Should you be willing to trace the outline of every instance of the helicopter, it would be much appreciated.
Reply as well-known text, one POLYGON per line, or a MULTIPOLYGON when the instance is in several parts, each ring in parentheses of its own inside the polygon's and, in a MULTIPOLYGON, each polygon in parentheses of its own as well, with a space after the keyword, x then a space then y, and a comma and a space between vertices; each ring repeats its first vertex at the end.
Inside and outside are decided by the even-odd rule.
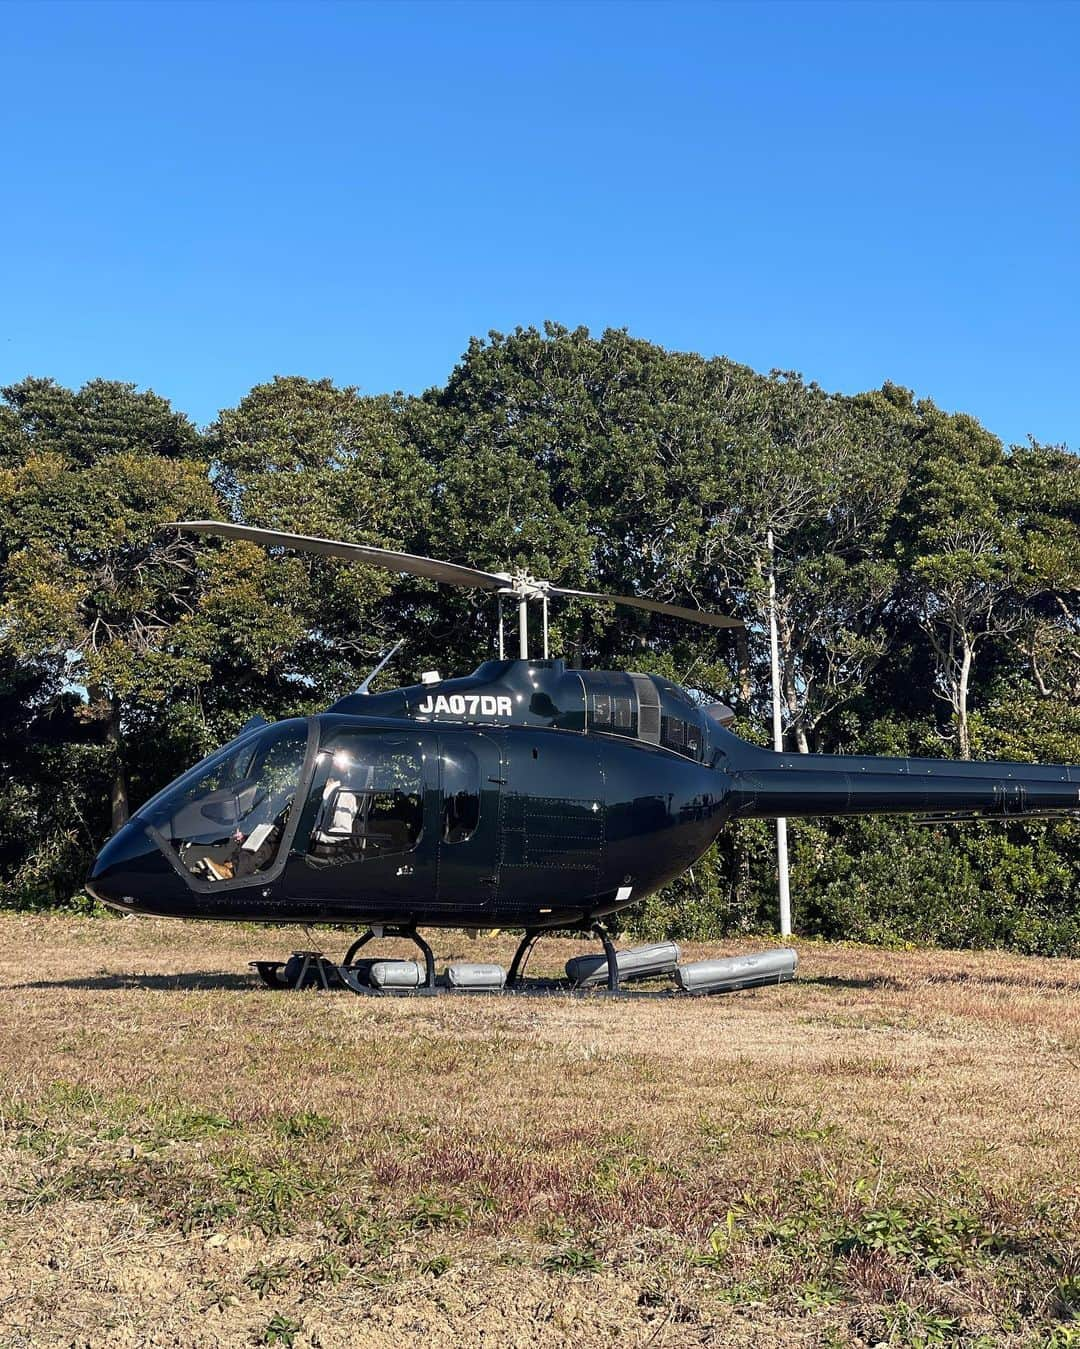
MULTIPOLYGON (((254 717, 235 738, 149 799, 102 848, 86 886, 98 901, 124 912, 192 919, 364 928, 337 966, 315 952, 297 952, 291 963, 253 962, 272 987, 339 981, 356 991, 436 991, 435 960, 420 928, 525 929, 508 975, 496 966, 477 966, 456 982, 463 987, 520 988, 531 947, 545 931, 592 933, 604 947, 578 982, 620 992, 621 978, 680 969, 670 943, 653 953, 616 952, 608 926, 613 916, 688 871, 729 823, 749 819, 907 813, 934 820, 1055 816, 1080 811, 1080 766, 788 753, 754 746, 731 731, 734 714, 725 704, 702 702, 668 679, 652 674, 578 669, 549 654, 548 605, 553 597, 604 600, 722 629, 743 626, 737 618, 640 597, 575 590, 519 571, 493 572, 392 550, 218 521, 182 521, 168 529, 320 555, 497 594, 499 655, 459 678, 426 671, 418 684, 373 694, 369 685, 398 649, 389 652, 358 689, 313 716, 270 723, 254 717), (412 939, 424 956, 405 973, 355 956, 369 941, 390 935, 412 939), (506 656, 503 602, 518 606, 518 655, 506 656), (529 655, 529 605, 540 602, 542 655, 529 655)), ((744 987, 792 977, 795 952, 790 957, 717 972, 716 988, 744 987)), ((698 982, 709 992, 709 971, 698 982)))

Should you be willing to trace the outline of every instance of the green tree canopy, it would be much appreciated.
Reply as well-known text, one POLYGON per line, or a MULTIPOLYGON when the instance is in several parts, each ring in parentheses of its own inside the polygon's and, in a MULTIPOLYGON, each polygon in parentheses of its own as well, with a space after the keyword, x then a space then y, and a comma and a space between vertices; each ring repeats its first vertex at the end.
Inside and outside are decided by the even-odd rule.
POLYGON ((116 829, 128 815, 126 728, 203 672, 196 658, 172 646, 168 638, 193 605, 191 549, 161 535, 161 526, 172 518, 214 510, 214 499, 194 426, 154 393, 137 393, 134 386, 98 380, 73 393, 47 380, 29 380, 3 390, 6 413, 0 445, 0 564, 3 568, 0 638, 7 656, 23 666, 52 665, 53 683, 87 690, 82 718, 102 728, 111 774, 111 823, 116 829))
MULTIPOLYGON (((369 395, 325 381, 284 376, 256 386, 202 434, 160 396, 99 379, 77 391, 29 378, 0 395, 0 897, 27 905, 69 898, 91 855, 128 809, 258 713, 273 717, 316 710, 356 685, 386 644, 407 639, 383 683, 411 682, 422 668, 465 671, 496 650, 493 596, 233 542, 178 540, 160 527, 174 518, 210 516, 404 549, 495 569, 519 566, 578 588, 637 594, 741 615, 746 632, 723 633, 594 602, 557 602, 552 609, 552 651, 597 667, 650 669, 736 707, 742 734, 768 740, 767 534, 774 532, 785 727, 791 749, 902 754, 925 752, 1080 763, 1080 460, 1061 446, 1005 447, 969 414, 945 412, 896 383, 852 397, 832 394, 790 372, 759 373, 726 359, 670 351, 627 334, 546 325, 473 340, 445 382, 420 397, 369 395)), ((1022 949, 1080 951, 1080 825, 1068 822, 932 827, 878 819, 797 822, 791 830, 797 916, 803 930, 875 939, 1010 943, 1022 949)), ((642 933, 707 937, 771 922, 775 881, 769 828, 754 822, 728 832, 710 856, 636 916, 642 933)))

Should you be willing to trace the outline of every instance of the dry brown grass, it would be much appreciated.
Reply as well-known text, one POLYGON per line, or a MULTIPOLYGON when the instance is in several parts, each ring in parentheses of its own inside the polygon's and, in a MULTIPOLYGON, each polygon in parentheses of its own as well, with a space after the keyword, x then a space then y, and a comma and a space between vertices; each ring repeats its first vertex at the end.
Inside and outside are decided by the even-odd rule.
MULTIPOLYGON (((996 954, 896 953, 806 944, 797 984, 707 1000, 633 1001, 468 998, 402 1001, 263 991, 246 973, 246 960, 307 944, 303 934, 242 927, 0 916, 0 1147, 0 1345, 30 1345, 656 1345, 1080 1344, 1071 1315, 1080 1312, 1080 965, 996 954)), ((537 947, 536 969, 554 969, 582 944, 553 940, 537 947)), ((441 935, 441 955, 478 953, 457 933, 441 935)), ((508 961, 512 940, 496 937, 479 951, 508 961)), ((323 934, 327 950, 345 946, 343 934, 323 934)))

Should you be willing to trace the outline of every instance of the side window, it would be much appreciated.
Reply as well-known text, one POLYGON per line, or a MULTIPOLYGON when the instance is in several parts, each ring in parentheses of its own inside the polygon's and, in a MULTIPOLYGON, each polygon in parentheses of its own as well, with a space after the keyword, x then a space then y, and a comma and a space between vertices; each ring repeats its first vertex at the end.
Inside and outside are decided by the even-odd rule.
POLYGON ((452 742, 444 744, 441 761, 443 802, 442 823, 442 839, 450 845, 467 841, 475 831, 479 823, 481 798, 479 762, 473 752, 452 742))
POLYGON ((663 716, 662 721, 662 728, 661 743, 666 747, 682 753, 686 751, 687 745, 688 723, 678 716, 663 716))
POLYGON ((319 766, 311 791, 317 805, 308 845, 308 859, 324 865, 345 865, 376 857, 413 851, 421 836, 423 820, 423 762, 416 743, 372 735, 342 735, 320 749, 319 766))
POLYGON ((615 729, 628 730, 632 728, 632 706, 630 696, 621 694, 616 694, 613 699, 614 723, 615 729))
POLYGON ((296 793, 306 753, 307 724, 291 720, 272 727, 219 753, 144 806, 140 813, 167 841, 186 870, 199 880, 214 883, 257 876, 271 867, 277 856, 296 793))

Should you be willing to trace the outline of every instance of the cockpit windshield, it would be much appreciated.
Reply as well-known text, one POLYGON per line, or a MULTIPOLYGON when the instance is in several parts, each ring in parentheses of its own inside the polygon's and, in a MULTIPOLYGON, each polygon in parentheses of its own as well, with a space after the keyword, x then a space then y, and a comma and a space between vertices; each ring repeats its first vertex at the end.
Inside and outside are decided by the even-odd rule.
POLYGON ((271 726, 230 744, 161 793, 137 813, 159 833, 185 869, 200 881, 218 883, 265 873, 277 857, 302 772, 308 737, 307 721, 293 720, 271 726))

